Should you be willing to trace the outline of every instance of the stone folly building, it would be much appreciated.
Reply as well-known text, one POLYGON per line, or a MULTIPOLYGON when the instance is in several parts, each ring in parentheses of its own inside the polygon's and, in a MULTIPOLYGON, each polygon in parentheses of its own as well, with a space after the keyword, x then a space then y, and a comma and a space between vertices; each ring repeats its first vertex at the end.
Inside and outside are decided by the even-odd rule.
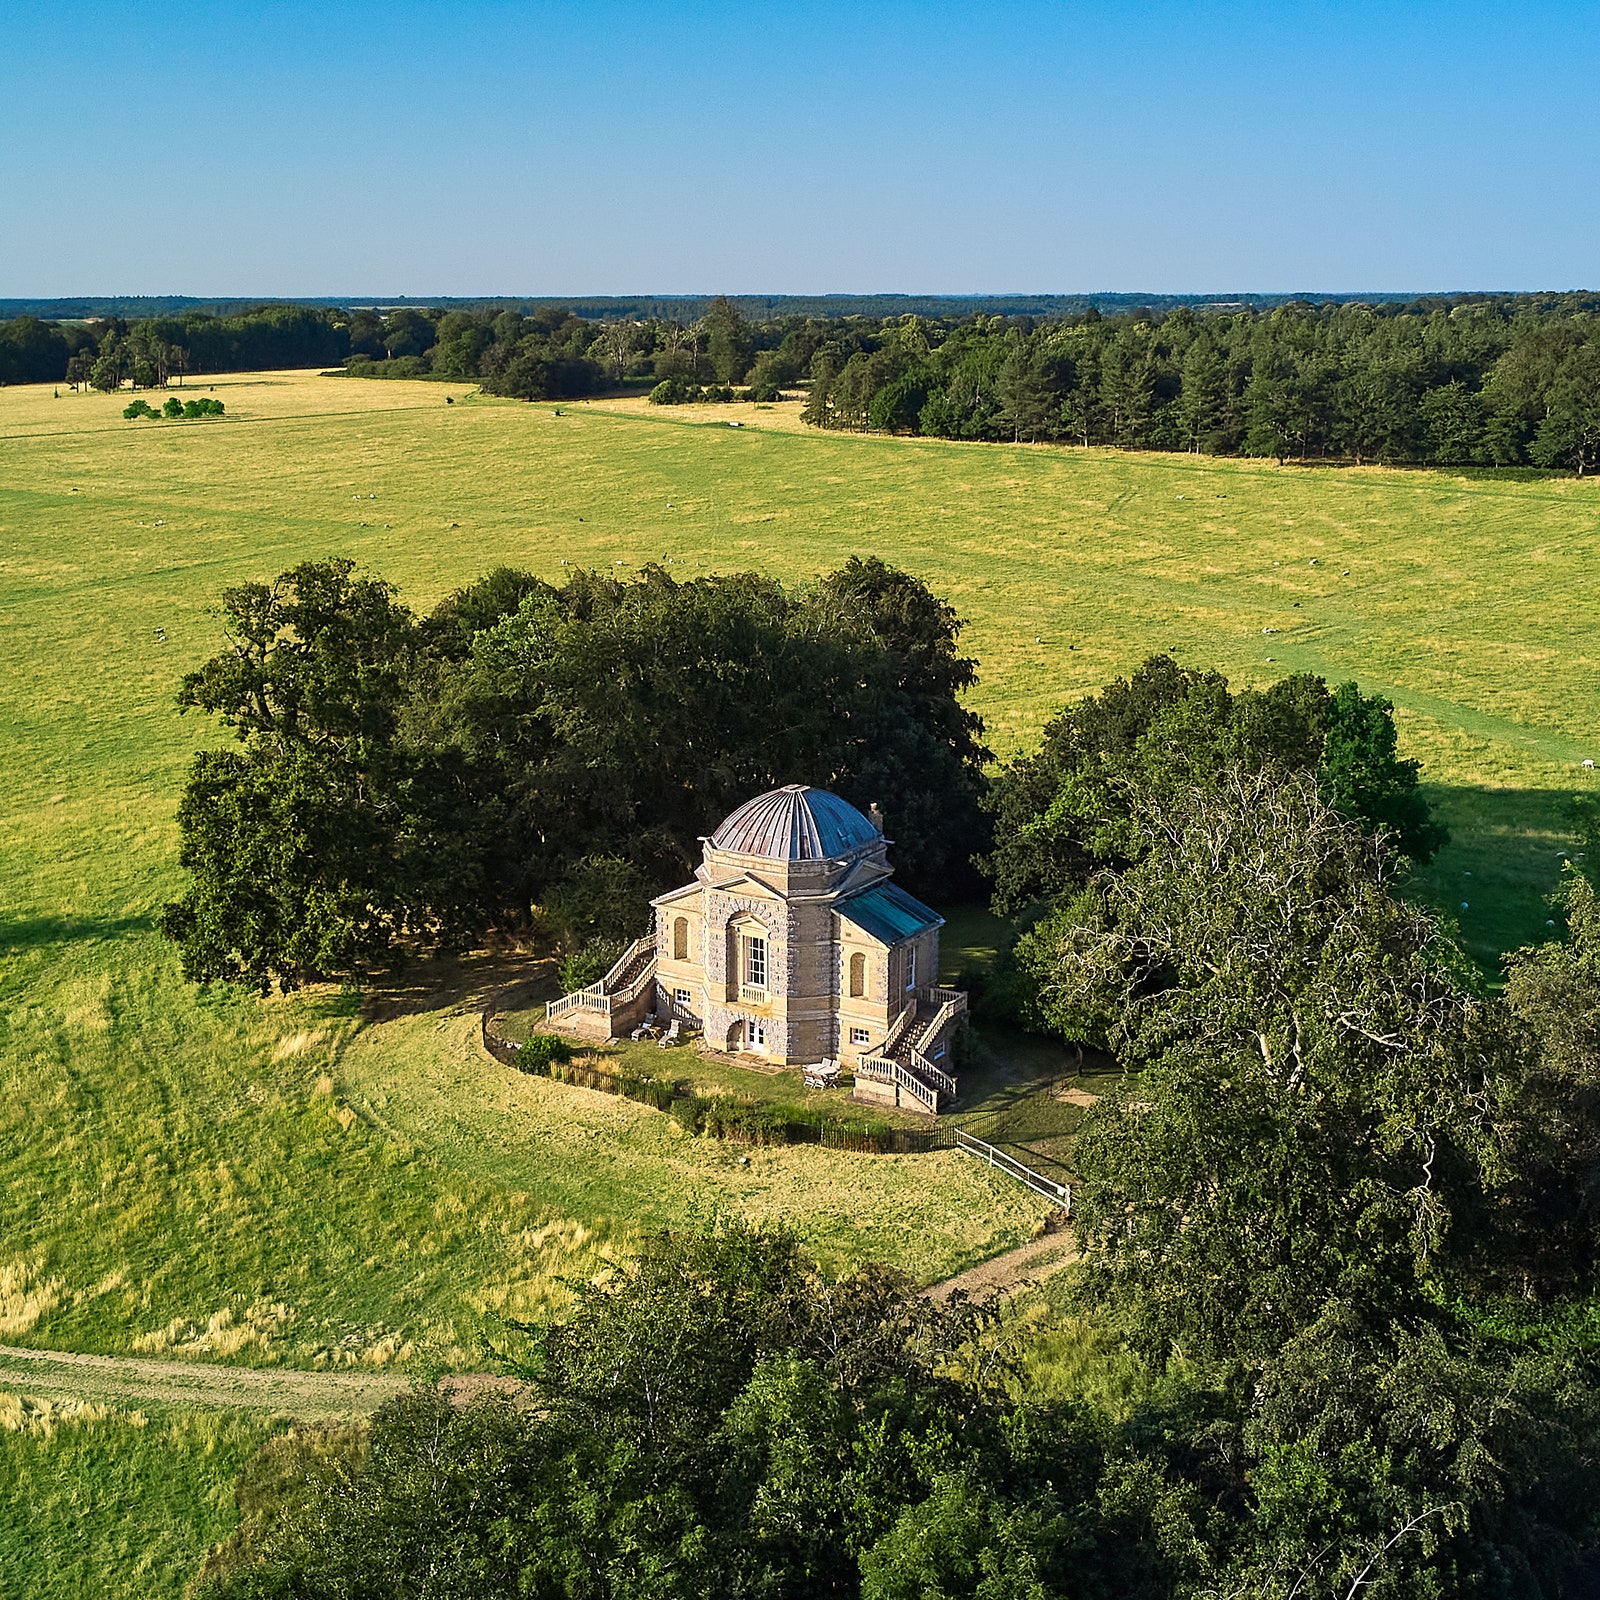
MULTIPOLYGON (((711 1048, 787 1066, 836 1061, 854 1074, 857 1097, 933 1113, 956 1093, 949 1047, 967 997, 937 986, 941 917, 894 883, 881 824, 825 790, 795 784, 758 796, 733 812, 703 843, 703 861, 691 882, 654 900, 655 926, 588 995, 594 1008, 604 1003, 608 1034, 616 1037, 647 1009, 701 1030, 711 1048)), ((578 995, 553 1004, 551 1018, 584 1010, 578 995)))

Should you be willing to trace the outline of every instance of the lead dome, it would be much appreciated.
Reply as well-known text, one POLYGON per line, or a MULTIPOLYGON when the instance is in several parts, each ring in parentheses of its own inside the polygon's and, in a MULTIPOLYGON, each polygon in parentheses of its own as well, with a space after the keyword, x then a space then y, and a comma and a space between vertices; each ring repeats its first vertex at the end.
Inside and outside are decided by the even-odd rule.
POLYGON ((787 861, 829 860, 848 855, 879 840, 878 830, 863 813, 831 792, 806 785, 788 785, 755 797, 732 812, 709 838, 710 847, 731 854, 787 861))

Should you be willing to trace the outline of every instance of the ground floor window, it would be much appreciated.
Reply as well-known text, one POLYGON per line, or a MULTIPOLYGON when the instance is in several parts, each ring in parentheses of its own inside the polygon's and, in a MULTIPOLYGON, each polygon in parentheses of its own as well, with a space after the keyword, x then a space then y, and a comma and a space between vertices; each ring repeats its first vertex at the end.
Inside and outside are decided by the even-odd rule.
POLYGON ((870 1040, 869 1029, 854 1027, 850 1029, 850 1043, 855 1046, 862 1046, 868 1044, 870 1040))
POLYGON ((675 1006, 686 1009, 690 1007, 692 1000, 692 995, 690 990, 682 988, 674 989, 672 998, 675 1006))
POLYGON ((765 1023, 751 1020, 745 1022, 745 1040, 747 1048, 755 1050, 764 1050, 767 1045, 767 1029, 765 1023))

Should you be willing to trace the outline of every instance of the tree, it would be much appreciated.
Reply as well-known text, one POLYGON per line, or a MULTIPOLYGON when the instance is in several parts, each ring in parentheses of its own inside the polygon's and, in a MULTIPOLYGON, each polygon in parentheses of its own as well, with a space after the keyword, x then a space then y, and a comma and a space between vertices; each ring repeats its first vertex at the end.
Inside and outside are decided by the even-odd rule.
POLYGON ((471 790, 455 753, 409 747, 398 735, 416 643, 414 619, 381 580, 353 577, 353 562, 304 563, 270 584, 241 584, 222 595, 231 647, 182 680, 178 705, 215 715, 234 730, 241 749, 201 752, 193 764, 179 813, 182 863, 193 877, 188 891, 162 913, 162 928, 180 947, 185 973, 195 981, 222 979, 289 988, 315 977, 368 972, 399 960, 409 942, 453 946, 483 927, 490 895, 471 790))
POLYGON ((1390 703, 1346 683, 1330 692, 1321 678, 1295 674, 1263 690, 1232 694, 1220 673, 1180 667, 1169 655, 1148 659, 1129 680, 1118 680, 1047 724, 1038 753, 1012 762, 992 781, 986 803, 994 818, 995 848, 987 862, 996 913, 1012 916, 1034 899, 1054 899, 1078 891, 1103 862, 1133 859, 1142 835, 1129 826, 1124 797, 1129 784, 1150 795, 1211 783, 1231 765, 1241 763, 1252 770, 1313 773, 1327 802, 1366 832, 1387 832, 1413 861, 1427 862, 1448 837, 1420 793, 1418 763, 1399 759, 1390 703))
POLYGON ((1324 798, 1341 815, 1359 824, 1368 833, 1385 833, 1407 857, 1426 864, 1449 839, 1448 830, 1433 817, 1419 786, 1420 763, 1399 758, 1392 703, 1380 697, 1362 696, 1355 683, 1338 684, 1326 704, 1324 743, 1317 781, 1324 798))
POLYGON ((1020 442, 1025 436, 1033 442, 1046 429, 1053 409, 1051 394, 1045 378, 1042 355, 1034 348, 1018 340, 1011 348, 998 376, 997 391, 1000 420, 1010 429, 1013 442, 1020 442))
POLYGON ((1506 1179, 1501 1138, 1516 1062, 1492 1009, 1453 981, 1462 962, 1432 918, 1389 893, 1394 868, 1384 848, 1336 815, 1309 775, 1233 769, 1216 785, 1170 794, 1127 789, 1126 806, 1144 845, 1131 867, 1100 872, 1087 890, 1024 938, 1017 954, 1037 978, 1044 1012, 1067 1037, 1105 1041, 1138 1076, 1091 1111, 1076 1148, 1075 1228, 1090 1258, 1091 1293, 1124 1309, 1130 1332, 1145 1349, 1258 1360, 1313 1324, 1332 1300, 1356 1302, 1378 1317, 1415 1313, 1449 1260, 1470 1258, 1473 1217, 1486 1190, 1506 1179))
POLYGON ((724 385, 742 382, 749 369, 751 340, 748 327, 740 313, 725 296, 717 296, 701 321, 701 329, 706 341, 706 349, 717 381, 724 385))
POLYGON ((1190 344, 1183 358, 1178 417, 1186 447, 1197 453, 1212 446, 1224 427, 1227 390, 1224 363, 1210 336, 1201 332, 1190 344))
POLYGON ((834 425, 833 388, 836 376, 836 368, 831 357, 820 351, 813 360, 811 370, 811 381, 806 401, 801 414, 803 422, 814 427, 826 428, 834 425))
POLYGON ((1441 463, 1468 464, 1484 459, 1485 443, 1484 438, 1489 412, 1482 396, 1458 381, 1425 392, 1419 405, 1428 459, 1441 463))
POLYGON ((1600 1231, 1600 897, 1590 879, 1569 867, 1556 900, 1566 924, 1567 939, 1521 949, 1507 957, 1505 1003, 1526 1032, 1530 1055, 1527 1082, 1530 1129, 1536 1131, 1527 1196, 1530 1212, 1526 1261, 1548 1255, 1571 1272, 1591 1260, 1600 1231))
POLYGON ((1546 412, 1529 447, 1530 458, 1542 467, 1571 466, 1579 477, 1600 463, 1600 339, 1590 337, 1567 354, 1551 380, 1545 395, 1546 412))
MULTIPOLYGON (((525 1595, 788 1596, 857 1592, 864 1554, 942 1476, 1008 1457, 996 1416, 1001 1395, 973 1360, 993 1314, 923 1299, 905 1276, 872 1267, 835 1282, 823 1277, 790 1235, 732 1226, 710 1236, 653 1235, 611 1285, 580 1287, 575 1312, 561 1325, 529 1330, 538 1356, 524 1367, 527 1406, 493 1395, 459 1407, 437 1389, 414 1392, 379 1411, 364 1455, 300 1452, 305 1467, 278 1459, 278 1516, 254 1516, 209 1564, 199 1591, 210 1600, 268 1594, 322 1597, 387 1594, 492 1597, 525 1595)), ((1003 1508, 1002 1537, 1016 1524, 1056 1564, 1087 1543, 1077 1523, 1003 1508)), ((1028 1463, 1020 1460, 1007 1475, 1026 1502, 1028 1463)), ((872 1564, 880 1575, 894 1567, 894 1551, 872 1564)))

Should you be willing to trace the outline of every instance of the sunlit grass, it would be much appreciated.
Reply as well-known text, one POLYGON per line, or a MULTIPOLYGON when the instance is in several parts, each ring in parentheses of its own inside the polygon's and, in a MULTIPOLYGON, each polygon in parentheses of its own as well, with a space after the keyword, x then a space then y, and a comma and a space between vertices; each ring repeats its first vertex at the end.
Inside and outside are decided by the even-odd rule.
MULTIPOLYGON (((1597 701, 1587 617, 1595 598, 1595 485, 1533 476, 1520 481, 811 434, 780 408, 733 431, 711 417, 467 400, 432 384, 360 383, 295 374, 218 379, 228 417, 202 426, 123 422, 117 397, 0 391, 0 612, 7 779, 0 805, 0 1212, 7 1260, 54 1287, 24 1336, 112 1350, 142 1339, 295 1362, 468 1347, 503 1309, 542 1312, 635 1226, 738 1206, 751 1215, 794 1215, 830 1259, 888 1252, 930 1276, 1012 1239, 1024 1224, 940 1158, 852 1162, 821 1174, 805 1152, 776 1152, 745 1169, 727 1149, 669 1146, 661 1116, 546 1082, 487 1080, 462 1008, 359 1015, 335 995, 272 1003, 184 987, 152 917, 178 886, 174 808, 190 752, 219 732, 172 710, 173 682, 221 643, 215 596, 224 584, 339 552, 392 579, 418 608, 502 560, 560 579, 565 561, 633 570, 654 559, 687 576, 750 565, 795 582, 871 550, 911 568, 960 607, 984 678, 973 699, 1002 755, 1025 748, 1054 709, 1163 648, 1252 684, 1301 668, 1388 692, 1456 839, 1418 887, 1452 909, 1481 958, 1543 932, 1568 793, 1584 785, 1597 701), (927 1192, 916 1230, 898 1225, 909 1195, 927 1192), (831 1210, 816 1197, 834 1181, 847 1184, 831 1210)), ((986 948, 994 929, 976 921, 950 938, 986 948)), ((1007 1085, 996 1080, 992 1128, 1005 1131, 1007 1085)))

